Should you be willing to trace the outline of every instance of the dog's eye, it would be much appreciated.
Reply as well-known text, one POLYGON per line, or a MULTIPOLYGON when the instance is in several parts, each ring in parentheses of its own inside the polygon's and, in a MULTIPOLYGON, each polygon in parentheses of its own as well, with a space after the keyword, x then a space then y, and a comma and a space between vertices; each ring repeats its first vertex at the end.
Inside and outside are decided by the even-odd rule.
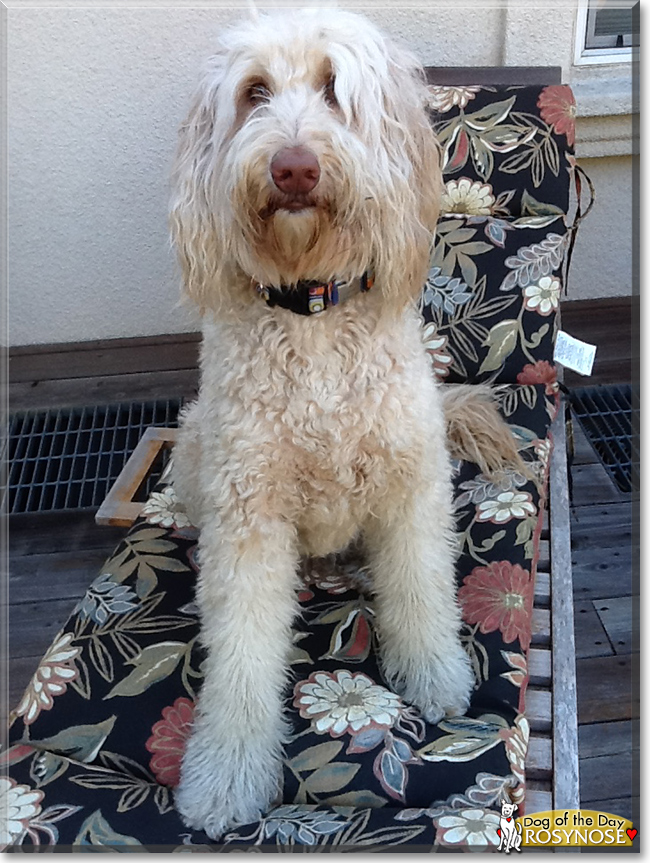
POLYGON ((333 74, 329 79, 324 88, 324 96, 326 103, 332 107, 338 107, 338 103, 335 92, 335 77, 333 74))
POLYGON ((271 96, 271 93, 268 87, 262 82, 258 82, 251 83, 246 91, 246 97, 248 102, 252 105, 257 105, 269 100, 271 96))

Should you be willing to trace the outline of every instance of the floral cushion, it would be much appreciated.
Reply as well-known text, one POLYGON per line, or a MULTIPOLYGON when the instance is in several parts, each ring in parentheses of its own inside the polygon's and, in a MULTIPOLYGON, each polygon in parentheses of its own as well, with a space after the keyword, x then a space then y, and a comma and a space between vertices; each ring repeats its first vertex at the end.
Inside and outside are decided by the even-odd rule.
POLYGON ((420 302, 424 323, 423 337, 437 374, 447 382, 482 382, 517 383, 526 366, 552 362, 556 330, 556 315, 562 290, 562 266, 568 243, 568 235, 563 225, 547 227, 522 227, 509 222, 498 223, 488 217, 469 216, 442 219, 439 224, 429 273, 420 302))
MULTIPOLYGON (((455 464, 456 506, 459 535, 459 598, 464 614, 462 637, 475 669, 477 684, 467 716, 429 724, 386 686, 377 663, 372 586, 362 562, 354 554, 305 562, 292 661, 293 681, 287 693, 287 708, 295 732, 287 747, 283 802, 260 821, 231 831, 223 840, 226 845, 320 845, 357 848, 408 845, 428 851, 433 845, 495 845, 499 798, 505 790, 524 807, 528 725, 524 712, 534 581, 549 449, 547 430, 555 408, 555 385, 550 382, 507 386, 500 394, 501 408, 531 468, 534 481, 510 470, 490 480, 469 463, 455 464), (350 714, 341 695, 354 690, 362 707, 350 714)), ((211 843, 203 833, 185 828, 174 810, 171 790, 178 781, 180 762, 202 676, 202 653, 197 643, 198 623, 194 600, 196 532, 176 504, 173 489, 163 484, 102 570, 43 659, 15 712, 7 761, 11 772, 0 787, 10 806, 8 841, 18 845, 159 846, 164 850, 211 843)))
POLYGON ((429 106, 432 124, 443 148, 443 168, 446 190, 443 200, 443 213, 459 213, 508 219, 526 220, 568 214, 570 185, 567 179, 575 170, 574 144, 575 134, 575 99, 568 85, 512 86, 429 87, 429 106))
POLYGON ((435 362, 436 372, 448 382, 517 382, 524 366, 552 362, 556 312, 565 282, 572 235, 568 217, 571 187, 577 184, 574 153, 575 101, 569 86, 559 86, 429 87, 431 119, 442 145, 445 189, 429 274, 421 300, 427 346, 435 362))

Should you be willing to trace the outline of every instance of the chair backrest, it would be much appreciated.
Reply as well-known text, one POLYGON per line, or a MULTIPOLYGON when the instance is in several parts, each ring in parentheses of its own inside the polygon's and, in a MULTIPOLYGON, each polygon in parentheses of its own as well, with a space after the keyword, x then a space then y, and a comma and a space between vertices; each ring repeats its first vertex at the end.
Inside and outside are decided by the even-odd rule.
MULTIPOLYGON (((574 152, 575 102, 570 87, 556 83, 498 84, 470 84, 467 70, 460 84, 437 83, 450 78, 429 68, 431 121, 442 146, 445 190, 429 277, 422 298, 425 338, 436 372, 450 382, 489 381, 515 383, 533 375, 528 366, 543 374, 552 362, 556 315, 562 288, 562 268, 569 244, 568 216, 575 170, 574 152)), ((554 70, 543 70, 552 81, 557 77, 554 70)), ((476 75, 485 81, 487 69, 476 75)))

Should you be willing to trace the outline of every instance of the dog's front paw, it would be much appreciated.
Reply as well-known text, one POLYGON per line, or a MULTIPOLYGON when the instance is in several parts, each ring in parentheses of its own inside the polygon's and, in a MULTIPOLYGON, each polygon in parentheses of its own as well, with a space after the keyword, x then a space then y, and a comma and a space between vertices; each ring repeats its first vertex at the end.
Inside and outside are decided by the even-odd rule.
POLYGON ((385 673, 393 689, 407 702, 417 707, 426 721, 435 725, 445 716, 461 716, 467 711, 475 681, 469 657, 461 645, 457 644, 454 648, 448 651, 444 658, 427 658, 419 662, 413 658, 399 667, 395 663, 385 662, 385 673))
POLYGON ((282 771, 281 761, 277 758, 268 758, 258 752, 234 748, 230 751, 212 744, 203 745, 200 736, 191 737, 182 765, 180 783, 175 792, 175 807, 188 827, 205 831, 212 840, 219 840, 227 830, 240 825, 256 822, 278 799, 281 787, 282 771))

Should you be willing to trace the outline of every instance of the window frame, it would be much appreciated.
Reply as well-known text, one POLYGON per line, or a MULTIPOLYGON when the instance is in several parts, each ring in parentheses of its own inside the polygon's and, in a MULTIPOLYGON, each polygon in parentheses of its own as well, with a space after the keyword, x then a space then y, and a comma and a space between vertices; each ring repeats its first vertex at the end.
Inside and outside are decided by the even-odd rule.
MULTIPOLYGON (((575 66, 620 63, 629 63, 638 58, 638 48, 633 46, 619 47, 596 47, 586 48, 588 29, 590 24, 589 7, 589 0, 578 0, 578 5, 576 25, 574 61, 575 66)), ((636 4, 631 0, 629 8, 636 4)))

